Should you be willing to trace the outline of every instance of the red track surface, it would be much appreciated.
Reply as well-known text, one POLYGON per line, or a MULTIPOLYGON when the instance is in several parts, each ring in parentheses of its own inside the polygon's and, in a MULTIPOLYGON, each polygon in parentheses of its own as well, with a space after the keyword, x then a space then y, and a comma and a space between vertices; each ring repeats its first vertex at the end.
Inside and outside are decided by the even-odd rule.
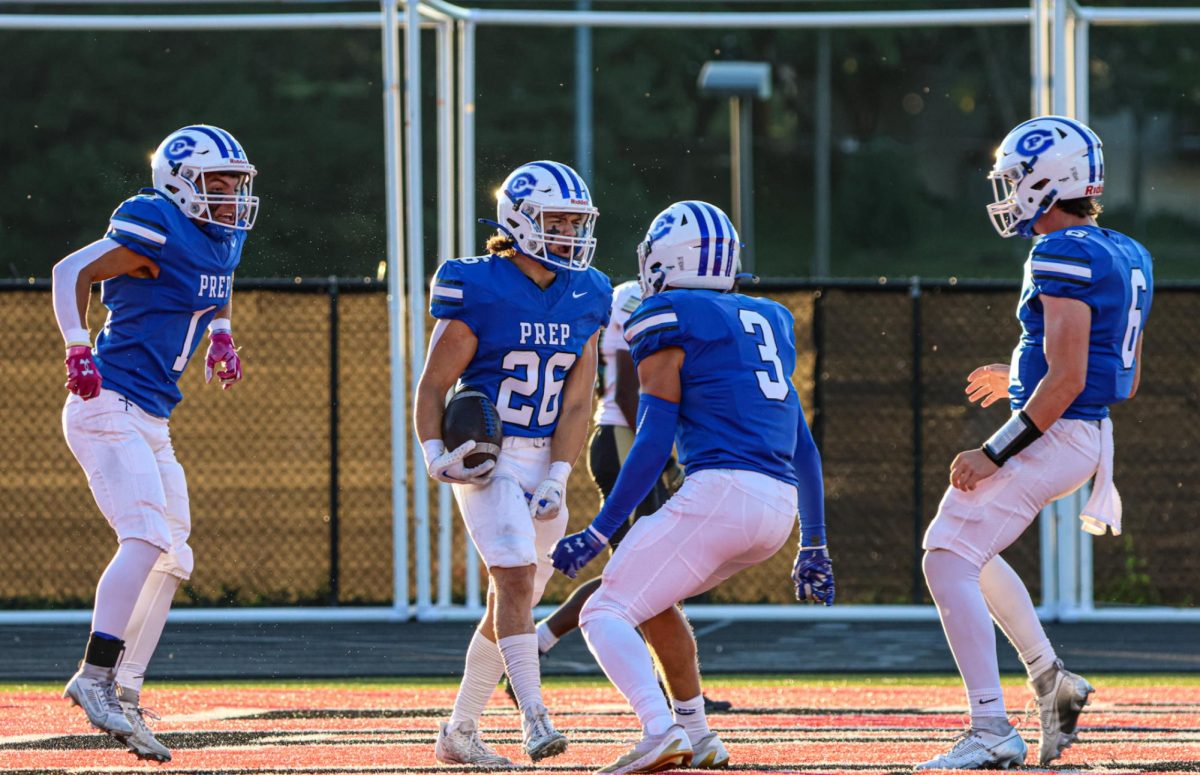
MULTIPOLYGON (((154 726, 161 740, 176 753, 168 765, 139 762, 109 739, 90 730, 81 712, 48 691, 0 693, 0 772, 141 772, 158 769, 180 772, 233 773, 351 773, 456 771, 436 764, 431 753, 437 721, 448 716, 453 690, 373 687, 292 689, 201 688, 179 689, 149 687, 144 698, 164 718, 154 726)), ((880 686, 867 682, 840 687, 810 685, 720 688, 716 679, 711 693, 734 702, 736 712, 709 717, 731 752, 736 770, 786 772, 897 772, 942 751, 962 725, 960 689, 932 686, 880 686)), ((1103 684, 1083 720, 1083 740, 1068 751, 1055 769, 1108 772, 1200 772, 1200 686, 1104 688, 1103 684)), ((572 741, 567 753, 537 768, 559 773, 591 772, 625 751, 637 737, 635 720, 612 689, 549 689, 546 696, 559 727, 572 741)), ((502 753, 523 762, 517 717, 498 694, 484 722, 485 738, 502 753)), ((1010 710, 1024 709, 1028 698, 1023 689, 1011 688, 1006 697, 1010 710)), ((1036 757, 1036 719, 1023 725, 1032 765, 1036 757)))

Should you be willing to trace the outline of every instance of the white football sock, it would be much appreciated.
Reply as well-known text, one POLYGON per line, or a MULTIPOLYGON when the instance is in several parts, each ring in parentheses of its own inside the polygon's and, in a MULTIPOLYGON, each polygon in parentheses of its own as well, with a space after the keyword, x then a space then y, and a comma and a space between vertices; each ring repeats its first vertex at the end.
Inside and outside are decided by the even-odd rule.
POLYGON ((129 621, 141 591, 155 563, 163 552, 156 547, 137 538, 123 541, 98 582, 93 613, 92 631, 103 633, 124 640, 129 621))
POLYGON ((468 647, 462 679, 449 723, 452 727, 464 721, 478 723, 504 671, 504 665, 499 648, 476 629, 468 647))
POLYGON ((548 653, 557 643, 560 639, 550 629, 548 622, 545 620, 537 624, 536 631, 539 652, 542 654, 548 653))
POLYGON ((696 744, 711 731, 707 723, 704 698, 702 694, 690 700, 684 701, 674 700, 672 704, 675 723, 684 727, 692 744, 696 744))
POLYGON ((649 651, 634 627, 624 620, 600 616, 591 618, 580 625, 589 648, 611 682, 625 697, 638 717, 646 734, 661 735, 675 723, 665 698, 657 682, 649 651))
POLYGON ((936 549, 926 552, 923 565, 928 585, 937 607, 949 645, 965 684, 972 718, 1006 714, 1000 680, 996 650, 995 631, 979 584, 980 570, 971 562, 950 551, 936 549))
POLYGON ((1037 616, 1036 610, 1026 587, 1012 567, 997 555, 983 567, 980 576, 980 586, 991 615, 1018 652, 1030 678, 1033 679, 1054 668, 1057 657, 1037 616))
POLYGON ((540 671, 537 636, 533 633, 524 633, 499 639, 498 644, 504 665, 519 706, 523 712, 536 708, 544 708, 540 679, 540 671))
POLYGON ((174 595, 181 582, 181 578, 162 571, 152 571, 141 591, 126 630, 126 651, 117 673, 117 680, 122 687, 135 692, 140 692, 148 665, 157 647, 166 623, 174 595))

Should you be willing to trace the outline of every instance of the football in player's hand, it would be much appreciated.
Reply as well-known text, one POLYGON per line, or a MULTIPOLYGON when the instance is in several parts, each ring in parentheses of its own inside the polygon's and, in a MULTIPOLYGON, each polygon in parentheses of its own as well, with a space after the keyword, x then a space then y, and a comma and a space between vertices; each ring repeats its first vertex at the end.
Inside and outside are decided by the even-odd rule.
POLYGON ((502 426, 496 408, 484 393, 467 385, 455 392, 445 407, 442 423, 442 437, 446 450, 453 450, 468 441, 476 441, 475 449, 463 460, 465 467, 474 468, 489 460, 495 461, 500 451, 503 438, 502 426))

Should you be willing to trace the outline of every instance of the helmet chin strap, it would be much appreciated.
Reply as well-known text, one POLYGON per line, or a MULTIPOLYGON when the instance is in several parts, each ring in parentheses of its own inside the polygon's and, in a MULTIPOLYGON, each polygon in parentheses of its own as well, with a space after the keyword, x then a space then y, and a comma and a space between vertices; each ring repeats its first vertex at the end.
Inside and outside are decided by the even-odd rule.
POLYGON ((1030 218, 1017 224, 1017 232, 1020 237, 1027 239, 1032 239, 1038 235, 1033 231, 1033 227, 1040 218, 1053 204, 1057 195, 1057 188, 1049 192, 1041 201, 1038 208, 1030 218))

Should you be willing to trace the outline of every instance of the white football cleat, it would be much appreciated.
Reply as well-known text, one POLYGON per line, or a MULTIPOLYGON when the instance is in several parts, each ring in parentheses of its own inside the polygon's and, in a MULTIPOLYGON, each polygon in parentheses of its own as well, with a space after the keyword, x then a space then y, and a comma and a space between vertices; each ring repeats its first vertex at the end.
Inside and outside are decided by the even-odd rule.
POLYGON ((950 751, 916 766, 914 770, 918 771, 934 769, 1008 769, 1013 766, 1020 766, 1024 764, 1027 752, 1026 744, 1014 728, 1003 734, 996 734, 980 729, 969 729, 960 736, 950 751))
POLYGON ((124 740, 130 752, 135 754, 138 759, 155 761, 164 763, 172 760, 172 753, 156 739, 146 723, 145 719, 146 715, 155 720, 160 719, 153 711, 143 708, 136 702, 130 702, 122 700, 120 704, 127 720, 133 729, 133 733, 124 740))
POLYGON ((532 761, 537 762, 543 759, 559 755, 566 751, 568 744, 567 738, 555 729, 550 719, 547 709, 543 706, 532 707, 523 713, 523 735, 526 751, 532 761))
POLYGON ((115 671, 109 670, 101 677, 94 674, 104 669, 92 667, 91 671, 85 663, 72 677, 64 689, 63 696, 82 708, 91 724, 98 729, 109 734, 123 742, 134 731, 118 701, 115 691, 115 671))
POLYGON ((441 723, 439 735, 435 748, 435 758, 440 762, 446 764, 460 764, 483 768, 501 768, 513 766, 513 762, 495 751, 483 743, 475 723, 468 721, 459 723, 452 727, 447 723, 441 723))
POLYGON ((1081 676, 1064 670, 1061 660, 1056 662, 1055 668, 1057 672, 1052 690, 1043 695, 1037 696, 1040 718, 1039 762, 1044 767, 1062 756, 1063 751, 1078 739, 1077 728, 1078 720, 1084 708, 1089 703, 1089 695, 1095 691, 1088 681, 1081 676))
POLYGON ((673 725, 665 733, 655 736, 647 735, 630 751, 599 771, 601 773, 649 773, 679 767, 688 767, 692 762, 693 750, 685 730, 679 725, 673 725))
POLYGON ((715 732, 711 732, 692 745, 693 753, 690 768, 695 769, 719 769, 728 767, 730 758, 729 753, 715 732))

